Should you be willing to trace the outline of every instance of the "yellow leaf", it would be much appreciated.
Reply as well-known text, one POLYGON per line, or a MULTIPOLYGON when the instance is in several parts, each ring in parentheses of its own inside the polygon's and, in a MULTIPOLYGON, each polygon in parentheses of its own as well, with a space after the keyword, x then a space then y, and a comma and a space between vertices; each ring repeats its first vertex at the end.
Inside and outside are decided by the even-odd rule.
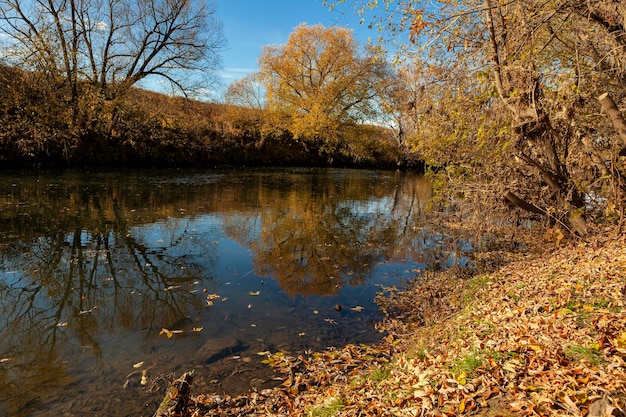
POLYGON ((462 413, 464 412, 465 408, 465 399, 463 399, 460 401, 459 408, 459 412, 462 413))
POLYGON ((626 347, 626 332, 622 332, 617 338, 613 340, 613 342, 616 348, 625 349, 626 347))
POLYGON ((456 381, 461 385, 465 385, 467 382, 467 376, 465 372, 463 371, 456 377, 456 381))
POLYGON ((257 296, 260 295, 260 291, 251 291, 250 293, 249 291, 249 295, 253 296, 257 296))
POLYGON ((143 364, 145 362, 141 361, 133 365, 133 368, 140 368, 143 364))

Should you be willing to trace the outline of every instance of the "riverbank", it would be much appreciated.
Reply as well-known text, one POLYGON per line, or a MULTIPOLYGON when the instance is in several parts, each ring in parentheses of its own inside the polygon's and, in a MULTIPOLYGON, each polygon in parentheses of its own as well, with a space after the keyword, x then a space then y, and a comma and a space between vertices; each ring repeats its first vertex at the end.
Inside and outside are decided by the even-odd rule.
POLYGON ((295 357, 278 352, 268 355, 267 363, 280 371, 284 379, 283 386, 234 398, 208 395, 194 396, 191 415, 211 415, 410 416, 447 416, 462 415, 509 416, 533 415, 548 416, 603 416, 622 415, 626 409, 626 236, 607 233, 587 242, 576 242, 539 254, 495 254, 512 257, 512 261, 490 273, 468 276, 461 270, 426 275, 414 287, 404 291, 390 289, 378 299, 388 317, 378 326, 388 335, 378 346, 353 346, 295 357))

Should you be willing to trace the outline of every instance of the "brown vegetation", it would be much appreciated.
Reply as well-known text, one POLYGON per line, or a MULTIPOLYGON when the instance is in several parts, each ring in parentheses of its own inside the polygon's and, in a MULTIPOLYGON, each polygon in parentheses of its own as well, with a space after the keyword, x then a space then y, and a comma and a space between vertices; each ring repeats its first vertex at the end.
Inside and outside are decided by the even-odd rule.
POLYGON ((159 166, 170 165, 327 165, 330 159, 338 165, 393 166, 397 159, 397 151, 392 141, 385 141, 386 133, 376 127, 354 126, 353 130, 361 139, 359 148, 352 149, 350 154, 319 153, 315 148, 292 140, 288 132, 276 135, 263 132, 255 110, 236 106, 201 102, 179 97, 174 97, 135 88, 111 101, 94 94, 88 84, 79 84, 81 125, 74 129, 71 125, 71 109, 64 100, 66 89, 51 89, 47 80, 36 73, 30 73, 4 66, 0 70, 0 82, 5 88, 0 89, 0 159, 8 163, 34 164, 135 165, 159 166))

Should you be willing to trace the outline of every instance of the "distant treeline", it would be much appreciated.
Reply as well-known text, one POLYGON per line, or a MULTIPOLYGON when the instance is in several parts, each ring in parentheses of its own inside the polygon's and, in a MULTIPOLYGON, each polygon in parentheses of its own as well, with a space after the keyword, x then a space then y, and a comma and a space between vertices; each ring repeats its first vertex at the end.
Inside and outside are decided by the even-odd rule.
POLYGON ((359 136, 360 149, 339 146, 331 150, 293 139, 288 132, 263 132, 257 111, 233 106, 195 101, 134 88, 111 99, 90 85, 79 83, 78 106, 70 104, 68 86, 51 84, 46 76, 1 65, 0 70, 0 160, 4 166, 41 164, 48 165, 132 166, 224 165, 374 166, 387 167, 395 166, 400 159, 400 151, 386 130, 375 126, 357 125, 347 131, 359 136))

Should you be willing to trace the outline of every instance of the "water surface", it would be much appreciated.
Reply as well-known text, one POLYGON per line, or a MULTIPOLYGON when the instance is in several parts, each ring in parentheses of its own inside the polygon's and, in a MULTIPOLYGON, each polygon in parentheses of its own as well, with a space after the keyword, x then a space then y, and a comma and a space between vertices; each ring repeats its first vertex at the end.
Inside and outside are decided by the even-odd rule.
POLYGON ((375 343, 381 336, 372 325, 381 318, 372 299, 382 286, 400 285, 431 264, 450 262, 442 238, 416 226, 430 195, 430 183, 422 177, 407 172, 322 169, 223 169, 199 171, 5 173, 0 178, 0 414, 18 416, 69 415, 152 415, 163 393, 154 391, 160 386, 159 376, 196 369, 194 392, 238 393, 275 384, 258 351, 294 352, 355 343, 375 343), (222 356, 207 358, 198 353, 211 340, 237 342, 222 356), (144 369, 147 385, 140 384, 144 369))

